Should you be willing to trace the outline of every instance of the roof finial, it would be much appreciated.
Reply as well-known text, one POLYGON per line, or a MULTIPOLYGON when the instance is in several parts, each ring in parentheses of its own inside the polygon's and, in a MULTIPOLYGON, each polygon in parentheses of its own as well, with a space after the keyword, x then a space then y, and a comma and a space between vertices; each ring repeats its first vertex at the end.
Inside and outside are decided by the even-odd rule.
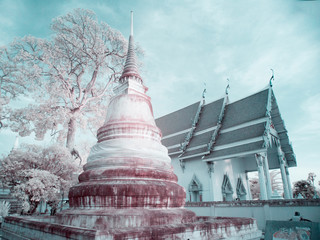
POLYGON ((206 83, 204 81, 204 89, 202 94, 202 98, 205 99, 206 89, 206 83))
POLYGON ((273 69, 269 69, 272 71, 272 75, 269 81, 269 84, 271 88, 272 86, 272 80, 274 80, 274 70, 273 69))
POLYGON ((133 11, 131 11, 131 27, 130 36, 133 36, 133 11))
POLYGON ((227 94, 228 96, 228 89, 230 89, 230 86, 229 81, 230 81, 228 77, 227 79, 228 84, 225 91, 226 96, 227 94))

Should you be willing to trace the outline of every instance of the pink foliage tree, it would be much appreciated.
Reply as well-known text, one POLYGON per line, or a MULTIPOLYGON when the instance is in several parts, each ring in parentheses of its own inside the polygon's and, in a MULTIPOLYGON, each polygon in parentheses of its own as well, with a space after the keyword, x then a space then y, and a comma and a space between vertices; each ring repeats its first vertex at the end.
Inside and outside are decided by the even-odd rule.
POLYGON ((1 181, 5 187, 9 187, 15 196, 23 202, 28 204, 30 207, 29 213, 34 213, 40 201, 53 202, 57 202, 60 198, 60 192, 67 192, 75 179, 74 177, 79 173, 80 169, 79 163, 74 160, 70 152, 67 148, 58 146, 52 146, 44 148, 36 145, 23 145, 21 148, 12 150, 10 154, 1 161, 0 176, 1 181))
POLYGON ((16 99, 19 95, 27 92, 27 84, 25 83, 25 79, 20 78, 21 75, 17 74, 18 70, 17 61, 11 55, 6 47, 0 47, 0 129, 5 126, 4 121, 8 117, 9 111, 5 108, 10 102, 10 100, 16 99))
MULTIPOLYGON (((270 171, 270 178, 272 191, 276 191, 279 193, 283 191, 282 181, 281 179, 280 172, 277 170, 272 170, 274 171, 270 171)), ((256 173, 256 176, 252 178, 249 180, 250 184, 250 189, 252 197, 252 199, 259 199, 260 193, 260 188, 259 179, 256 173)))
POLYGON ((89 10, 77 9, 70 13, 54 19, 51 26, 54 35, 49 39, 41 39, 30 36, 17 40, 10 45, 11 53, 15 62, 17 62, 19 78, 27 82, 26 86, 31 86, 37 89, 32 95, 34 103, 19 109, 12 109, 10 113, 10 128, 22 136, 26 136, 34 132, 37 139, 43 139, 46 133, 51 132, 59 142, 64 142, 69 151, 74 152, 76 129, 96 128, 105 117, 105 111, 108 98, 108 93, 112 85, 120 76, 125 59, 127 44, 122 34, 105 23, 97 21, 95 14, 89 10))

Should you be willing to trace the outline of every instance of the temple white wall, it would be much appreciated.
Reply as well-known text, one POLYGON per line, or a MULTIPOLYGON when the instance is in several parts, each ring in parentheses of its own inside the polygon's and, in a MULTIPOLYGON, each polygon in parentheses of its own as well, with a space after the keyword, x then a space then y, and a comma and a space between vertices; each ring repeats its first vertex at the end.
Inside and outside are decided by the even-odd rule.
MULTIPOLYGON (((178 177, 178 183, 186 189, 186 202, 190 201, 189 185, 192 180, 195 174, 197 178, 202 185, 202 202, 211 201, 223 201, 222 190, 221 189, 225 173, 227 174, 231 183, 233 191, 232 197, 234 201, 238 196, 236 190, 238 178, 240 177, 246 190, 247 194, 245 200, 250 200, 248 186, 246 180, 245 168, 245 164, 243 164, 243 159, 232 159, 221 161, 215 162, 214 166, 214 170, 210 177, 208 170, 207 164, 200 159, 193 160, 189 160, 185 161, 185 168, 183 172, 179 162, 178 158, 173 158, 172 163, 175 173, 178 177)), ((193 203, 194 200, 191 195, 191 200, 193 203)))
POLYGON ((245 202, 232 202, 228 203, 224 202, 196 203, 187 203, 185 207, 195 212, 197 216, 228 217, 251 217, 256 219, 260 230, 265 230, 266 222, 267 220, 286 221, 290 220, 294 216, 295 212, 300 212, 301 217, 309 220, 313 222, 320 222, 320 199, 304 200, 306 199, 290 199, 286 200, 271 200, 261 201, 257 200, 245 202))

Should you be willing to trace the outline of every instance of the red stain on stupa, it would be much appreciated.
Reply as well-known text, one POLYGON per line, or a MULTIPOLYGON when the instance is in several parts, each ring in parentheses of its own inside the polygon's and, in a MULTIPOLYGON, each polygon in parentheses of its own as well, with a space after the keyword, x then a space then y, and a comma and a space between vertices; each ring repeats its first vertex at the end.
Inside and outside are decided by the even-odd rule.
POLYGON ((114 89, 115 95, 109 105, 105 123, 98 131, 98 143, 92 148, 83 172, 79 177, 79 184, 71 188, 69 194, 70 209, 60 214, 59 223, 99 229, 106 229, 118 227, 144 227, 158 225, 189 223, 196 221, 196 214, 184 208, 186 196, 184 188, 177 184, 177 178, 173 171, 167 150, 161 143, 161 132, 155 123, 150 98, 146 94, 147 90, 138 71, 134 49, 133 34, 131 30, 127 58, 123 72, 119 80, 119 86, 114 89))

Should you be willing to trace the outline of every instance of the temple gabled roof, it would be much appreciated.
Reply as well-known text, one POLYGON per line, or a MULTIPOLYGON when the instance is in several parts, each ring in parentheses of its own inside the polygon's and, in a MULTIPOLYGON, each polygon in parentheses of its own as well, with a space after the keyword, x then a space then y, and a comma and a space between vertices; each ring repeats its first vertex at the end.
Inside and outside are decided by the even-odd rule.
POLYGON ((228 96, 204 105, 201 101, 159 118, 155 120, 157 125, 162 131, 163 136, 162 142, 168 149, 169 157, 177 157, 182 160, 195 159, 199 159, 205 161, 215 161, 233 158, 243 158, 248 159, 248 164, 254 166, 246 166, 248 171, 255 170, 256 166, 254 156, 255 153, 268 152, 269 164, 271 169, 279 167, 278 157, 276 156, 277 149, 274 145, 272 139, 279 138, 281 146, 287 160, 288 166, 296 166, 296 162, 292 147, 289 141, 288 135, 281 117, 277 103, 271 86, 254 94, 232 103, 228 103, 228 96), (278 132, 266 130, 270 125, 278 132), (270 102, 271 109, 268 116, 268 102, 270 102), (194 125, 196 115, 200 116, 194 125))

